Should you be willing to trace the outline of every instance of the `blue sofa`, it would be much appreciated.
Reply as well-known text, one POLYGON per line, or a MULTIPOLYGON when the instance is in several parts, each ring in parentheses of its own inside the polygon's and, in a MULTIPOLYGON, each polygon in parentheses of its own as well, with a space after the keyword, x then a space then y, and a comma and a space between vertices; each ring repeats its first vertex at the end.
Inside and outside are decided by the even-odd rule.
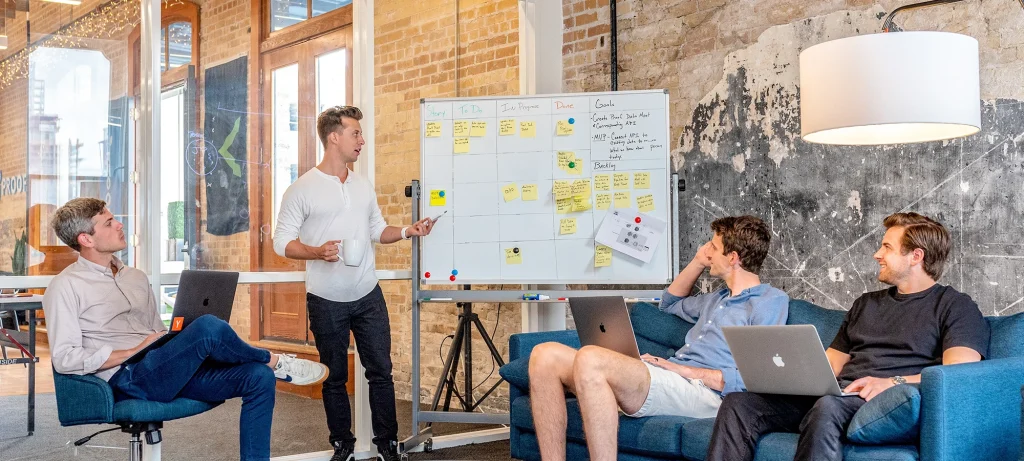
MULTIPOLYGON (((1009 317, 989 317, 992 334, 989 358, 979 363, 931 367, 923 371, 921 387, 921 436, 918 445, 868 445, 846 444, 843 458, 850 461, 865 460, 1011 460, 1019 458, 1021 447, 1021 388, 1024 383, 1024 313, 1009 317)), ((632 418, 621 416, 618 439, 620 460, 704 459, 715 420, 663 416, 632 418)), ((499 372, 510 383, 511 457, 527 460, 540 460, 540 455, 531 414, 527 370, 529 355, 535 345, 550 341, 580 348, 576 331, 563 331, 517 334, 510 338, 509 362, 499 372)), ((631 318, 641 353, 669 357, 682 346, 685 334, 693 325, 643 302, 632 307, 631 318)), ((791 300, 788 324, 814 324, 827 347, 838 330, 846 312, 826 309, 801 300, 791 300)), ((793 460, 798 433, 771 433, 762 438, 758 445, 756 461, 793 460)), ((568 402, 567 457, 572 460, 588 458, 578 403, 571 397, 568 402)))

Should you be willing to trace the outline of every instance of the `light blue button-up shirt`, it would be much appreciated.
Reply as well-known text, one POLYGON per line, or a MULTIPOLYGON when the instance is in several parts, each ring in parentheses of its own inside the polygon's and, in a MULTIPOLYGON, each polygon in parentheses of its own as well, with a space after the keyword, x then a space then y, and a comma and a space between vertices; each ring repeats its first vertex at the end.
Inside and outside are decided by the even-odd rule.
POLYGON ((723 374, 724 384, 722 395, 746 390, 723 334, 722 326, 781 325, 787 322, 789 297, 786 293, 767 284, 761 284, 742 291, 738 296, 731 296, 728 287, 715 292, 696 296, 680 297, 673 295, 666 290, 663 294, 659 308, 664 312, 673 314, 695 325, 686 335, 686 344, 668 360, 681 365, 720 370, 723 374))

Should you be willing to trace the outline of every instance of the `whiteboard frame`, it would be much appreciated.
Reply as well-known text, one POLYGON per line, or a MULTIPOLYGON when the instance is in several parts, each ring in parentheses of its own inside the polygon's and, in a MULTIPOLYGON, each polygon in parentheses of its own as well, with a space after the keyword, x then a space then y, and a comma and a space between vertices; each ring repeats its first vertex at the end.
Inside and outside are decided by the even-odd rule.
MULTIPOLYGON (((413 274, 414 279, 424 285, 481 284, 509 283, 522 284, 623 284, 638 285, 670 283, 675 277, 678 267, 679 226, 678 221, 679 211, 677 182, 672 179, 676 174, 671 168, 670 104, 668 89, 648 90, 521 95, 447 98, 421 98, 419 115, 420 173, 419 186, 424 186, 423 179, 426 175, 425 171, 427 158, 424 140, 425 136, 424 107, 427 103, 436 103, 478 101, 490 101, 579 97, 614 96, 649 94, 663 94, 665 101, 665 129, 664 133, 666 142, 664 160, 666 187, 663 199, 668 204, 666 224, 666 248, 660 250, 667 252, 666 263, 660 272, 664 276, 660 278, 642 279, 525 279, 506 280, 498 278, 493 279, 463 278, 457 277, 455 281, 425 278, 420 270, 413 274)), ((414 200, 414 206, 418 206, 418 216, 429 217, 426 206, 429 202, 420 195, 420 200, 414 200)), ((422 262, 423 243, 412 256, 422 262)))

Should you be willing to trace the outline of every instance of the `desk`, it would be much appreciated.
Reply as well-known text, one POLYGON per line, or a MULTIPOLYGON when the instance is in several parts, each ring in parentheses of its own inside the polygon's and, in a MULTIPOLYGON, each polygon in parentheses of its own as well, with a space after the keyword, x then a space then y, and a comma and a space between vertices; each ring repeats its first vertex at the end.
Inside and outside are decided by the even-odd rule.
POLYGON ((0 346, 10 346, 20 350, 28 357, 22 358, 0 359, 0 365, 27 364, 29 369, 28 386, 28 397, 27 430, 29 436, 33 435, 35 418, 35 367, 38 359, 35 355, 36 319, 35 312, 42 308, 42 295, 34 295, 22 297, 6 297, 0 298, 0 311, 27 311, 27 321, 29 329, 26 337, 25 332, 11 331, 0 328, 0 346))

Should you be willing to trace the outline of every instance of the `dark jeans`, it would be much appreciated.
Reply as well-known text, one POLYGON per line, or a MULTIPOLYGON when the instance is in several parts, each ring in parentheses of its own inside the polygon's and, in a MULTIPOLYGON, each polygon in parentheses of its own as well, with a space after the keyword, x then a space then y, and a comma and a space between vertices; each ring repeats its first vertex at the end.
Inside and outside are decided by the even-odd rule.
POLYGON ((856 411, 864 404, 865 400, 857 396, 843 397, 828 396, 816 397, 777 395, 737 392, 726 395, 718 412, 706 460, 736 461, 753 460, 757 443, 763 435, 772 432, 800 432, 795 460, 843 460, 843 434, 856 411))
POLYGON ((346 386, 348 378, 348 354, 350 330, 354 337, 369 386, 369 399, 372 417, 373 443, 379 443, 397 440, 398 428, 390 351, 391 347, 391 336, 388 312, 379 284, 369 294, 358 300, 350 302, 335 302, 307 293, 307 306, 310 325, 322 363, 328 367, 330 374, 323 384, 323 398, 331 442, 354 443, 355 439, 351 431, 351 411, 346 386))
POLYGON ((194 321, 164 345, 151 351, 139 362, 125 366, 112 376, 109 382, 117 400, 134 399, 168 402, 180 397, 207 402, 218 402, 237 397, 242 397, 240 420, 240 456, 242 460, 268 460, 270 456, 270 440, 276 381, 273 370, 266 365, 271 359, 269 351, 254 348, 242 341, 227 323, 211 315, 204 315, 194 321))

